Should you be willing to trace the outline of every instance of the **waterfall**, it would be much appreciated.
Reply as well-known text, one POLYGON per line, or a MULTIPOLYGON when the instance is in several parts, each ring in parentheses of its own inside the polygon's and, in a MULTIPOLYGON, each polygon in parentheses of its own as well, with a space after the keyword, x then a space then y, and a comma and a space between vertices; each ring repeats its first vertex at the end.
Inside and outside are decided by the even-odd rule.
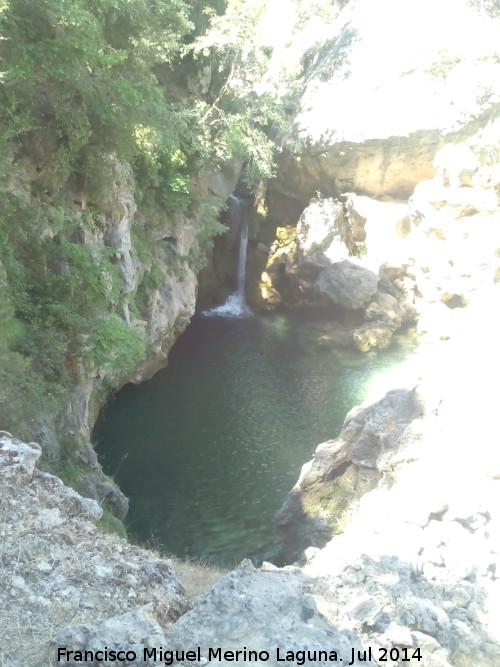
POLYGON ((235 294, 240 300, 243 306, 245 304, 245 286, 246 264, 248 237, 248 219, 247 215, 248 211, 248 203, 247 201, 235 198, 237 211, 240 222, 240 230, 239 251, 237 275, 237 290, 235 294))
POLYGON ((229 216, 230 224, 237 224, 239 227, 239 247, 237 273, 237 280, 236 291, 228 297, 225 303, 218 307, 205 311, 204 315, 216 315, 228 317, 244 317, 249 316, 251 312, 246 303, 245 294, 246 260, 247 255, 248 233, 248 200, 238 198, 234 195, 230 195, 229 200, 229 216))

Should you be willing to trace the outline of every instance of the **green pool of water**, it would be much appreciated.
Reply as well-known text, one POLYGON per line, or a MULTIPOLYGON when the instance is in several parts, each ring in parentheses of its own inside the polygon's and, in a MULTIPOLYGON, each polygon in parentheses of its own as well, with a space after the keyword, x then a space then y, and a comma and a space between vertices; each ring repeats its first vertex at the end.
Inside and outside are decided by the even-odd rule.
POLYGON ((400 347, 370 355, 343 354, 311 345, 311 334, 304 335, 304 314, 235 318, 197 316, 171 351, 167 368, 140 386, 127 386, 109 403, 96 424, 94 435, 101 461, 130 500, 128 530, 141 541, 151 539, 168 553, 230 566, 249 556, 257 565, 264 559, 279 562, 279 545, 272 528, 272 519, 299 475, 300 469, 320 442, 337 436, 347 411, 364 399, 367 388, 377 374, 407 357, 408 350, 400 347))

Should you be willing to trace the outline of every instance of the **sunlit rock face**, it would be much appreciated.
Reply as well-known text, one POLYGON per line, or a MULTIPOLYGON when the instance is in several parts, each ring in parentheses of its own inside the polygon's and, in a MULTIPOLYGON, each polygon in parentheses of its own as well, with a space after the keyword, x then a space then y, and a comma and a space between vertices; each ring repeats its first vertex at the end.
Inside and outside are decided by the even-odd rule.
POLYGON ((348 191, 377 198, 407 199, 419 181, 431 178, 435 172, 433 161, 436 152, 446 140, 459 141, 473 135, 478 128, 485 125, 485 116, 499 101, 498 81, 500 72, 497 50, 498 20, 478 13, 464 0, 445 0, 439 3, 428 0, 418 3, 390 0, 374 3, 369 0, 349 1, 340 14, 327 41, 318 45, 308 71, 304 93, 270 199, 271 215, 285 224, 294 224, 283 218, 292 207, 283 207, 283 199, 306 203, 318 191, 328 196, 348 191), (471 39, 471 35, 481 35, 481 39, 471 39))
POLYGON ((384 468, 390 465, 392 460, 399 459, 408 435, 407 427, 422 415, 422 406, 416 391, 399 390, 388 393, 383 399, 364 409, 355 408, 347 415, 339 438, 320 444, 317 448, 313 460, 304 465, 299 479, 276 518, 276 525, 293 557, 309 545, 322 546, 333 533, 340 532, 343 524, 356 509, 361 497, 379 484, 384 468))
POLYGON ((448 338, 460 317, 456 311, 467 306, 484 287, 488 289, 500 276, 497 258, 500 181, 498 141, 500 137, 500 60, 497 55, 498 16, 473 2, 412 3, 384 0, 381 4, 362 0, 347 2, 337 18, 328 40, 322 37, 308 62, 303 97, 279 165, 277 179, 269 186, 269 217, 280 229, 297 230, 294 243, 289 242, 293 232, 287 231, 287 242, 273 247, 260 290, 266 307, 329 304, 346 309, 342 341, 349 340, 362 351, 389 345, 393 334, 404 324, 419 321, 419 333, 428 338, 448 338), (353 261, 379 279, 371 299, 354 306, 325 289, 332 264, 353 261), (470 39, 472 28, 482 39, 470 39))
POLYGON ((303 212, 295 228, 291 227, 279 229, 279 237, 271 250, 267 268, 260 285, 262 298, 268 308, 284 305, 288 307, 315 305, 330 313, 338 326, 330 339, 333 346, 356 348, 363 351, 389 346, 394 332, 407 323, 415 321, 417 314, 411 294, 393 282, 404 275, 409 261, 400 246, 409 226, 408 205, 378 202, 369 198, 348 194, 343 202, 333 199, 320 199, 311 203, 303 212), (400 270, 389 274, 380 270, 387 264, 400 270))
POLYGON ((346 337, 361 351, 389 346, 393 333, 408 323, 416 322, 421 340, 450 339, 464 324, 468 316, 460 312, 475 300, 482 298, 500 281, 500 155, 497 146, 500 139, 500 121, 493 119, 469 139, 473 149, 463 142, 445 144, 436 154, 433 161, 435 177, 418 182, 408 202, 382 202, 356 193, 346 193, 339 199, 321 199, 310 204, 299 219, 296 230, 289 226, 285 242, 277 245, 271 255, 266 274, 269 305, 331 304, 344 310, 331 316, 345 323, 345 334, 337 339, 344 346, 346 337))

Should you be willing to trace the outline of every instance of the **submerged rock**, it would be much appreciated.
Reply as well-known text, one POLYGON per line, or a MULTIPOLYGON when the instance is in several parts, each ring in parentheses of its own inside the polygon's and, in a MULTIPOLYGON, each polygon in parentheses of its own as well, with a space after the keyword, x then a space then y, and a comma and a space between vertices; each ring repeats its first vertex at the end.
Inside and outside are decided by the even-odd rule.
POLYGON ((395 328, 382 322, 367 322, 353 332, 353 338, 356 345, 361 352, 366 352, 374 348, 385 349, 390 345, 395 328))

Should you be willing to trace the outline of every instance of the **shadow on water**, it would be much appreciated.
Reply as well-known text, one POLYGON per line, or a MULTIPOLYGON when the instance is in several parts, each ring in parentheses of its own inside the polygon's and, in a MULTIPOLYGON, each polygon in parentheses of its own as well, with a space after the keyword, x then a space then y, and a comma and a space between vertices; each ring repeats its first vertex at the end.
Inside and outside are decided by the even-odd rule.
POLYGON ((309 350, 300 334, 300 314, 293 315, 238 318, 196 316, 171 351, 168 367, 140 386, 126 386, 108 405, 97 422, 94 435, 105 471, 114 477, 131 502, 128 523, 129 531, 141 540, 153 539, 168 552, 182 557, 202 559, 222 565, 231 565, 249 556, 257 563, 264 560, 279 561, 279 545, 272 529, 272 519, 318 443, 337 435, 347 411, 362 400, 368 382, 376 373, 404 358, 404 351, 386 351, 370 357, 350 353, 346 356, 332 350, 309 350))

